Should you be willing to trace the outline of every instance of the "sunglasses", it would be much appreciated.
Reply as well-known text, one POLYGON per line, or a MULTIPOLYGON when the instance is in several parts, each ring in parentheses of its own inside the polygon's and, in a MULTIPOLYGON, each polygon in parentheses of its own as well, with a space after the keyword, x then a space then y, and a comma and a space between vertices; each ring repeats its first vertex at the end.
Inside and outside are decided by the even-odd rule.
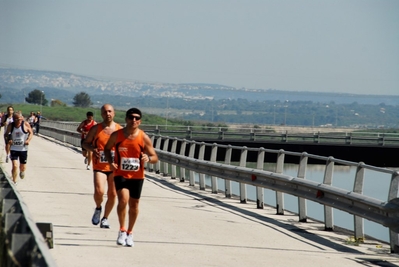
POLYGON ((140 116, 128 115, 127 119, 128 118, 130 120, 136 119, 134 120, 138 121, 142 118, 140 116))

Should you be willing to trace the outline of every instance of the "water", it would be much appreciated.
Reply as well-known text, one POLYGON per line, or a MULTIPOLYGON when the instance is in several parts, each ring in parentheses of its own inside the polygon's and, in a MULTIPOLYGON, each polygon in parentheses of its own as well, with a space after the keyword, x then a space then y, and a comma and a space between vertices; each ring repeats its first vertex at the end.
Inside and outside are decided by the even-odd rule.
MULTIPOLYGON (((391 176, 390 174, 382 173, 370 170, 365 170, 363 194, 370 197, 383 201, 387 201, 391 176)), ((332 185, 352 192, 356 174, 356 167, 344 166, 339 166, 335 165, 334 170, 332 185)), ((364 219, 364 233, 377 239, 382 241, 389 242, 389 229, 381 225, 368 220, 364 219)), ((340 227, 353 231, 354 229, 354 216, 345 212, 333 208, 334 225, 340 227)), ((305 179, 321 183, 323 183, 325 167, 324 165, 308 165, 305 179)), ((324 221, 324 206, 316 202, 306 200, 307 210, 308 217, 320 221, 324 221)), ((298 198, 284 193, 284 209, 291 212, 298 213, 298 198)), ((265 205, 276 207, 276 199, 274 190, 264 189, 264 201, 265 205)), ((299 165, 295 164, 285 164, 283 174, 296 177, 299 165)), ((249 200, 256 201, 256 187, 247 184, 247 196, 249 200)), ((232 193, 239 196, 239 183, 232 181, 232 193)), ((265 163, 264 170, 271 171, 275 171, 275 164, 269 163, 265 163)), ((224 191, 225 189, 224 179, 218 178, 218 189, 224 191)), ((211 178, 206 175, 206 185, 211 187, 211 178)), ((197 174, 196 176, 196 183, 200 182, 197 174)), ((253 166, 246 166, 252 168, 256 168, 253 166)))

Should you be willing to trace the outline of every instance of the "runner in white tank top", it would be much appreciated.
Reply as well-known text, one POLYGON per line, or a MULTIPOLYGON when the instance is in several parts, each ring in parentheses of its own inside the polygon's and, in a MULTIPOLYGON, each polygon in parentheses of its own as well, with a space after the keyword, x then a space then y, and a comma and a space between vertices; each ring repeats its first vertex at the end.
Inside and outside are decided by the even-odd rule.
POLYGON ((5 132, 4 137, 6 142, 10 147, 10 156, 12 163, 12 177, 14 184, 17 184, 18 161, 19 159, 19 175, 22 180, 25 176, 25 173, 27 161, 28 146, 33 136, 33 132, 28 122, 24 121, 21 112, 15 112, 13 116, 14 122, 9 124, 5 132))

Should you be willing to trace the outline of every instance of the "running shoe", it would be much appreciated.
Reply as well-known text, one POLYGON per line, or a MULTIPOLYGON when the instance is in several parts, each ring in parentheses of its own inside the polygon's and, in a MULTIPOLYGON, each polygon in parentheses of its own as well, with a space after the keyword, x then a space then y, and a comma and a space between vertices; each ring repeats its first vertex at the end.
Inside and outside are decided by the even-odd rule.
POLYGON ((88 166, 87 164, 87 170, 90 170, 91 169, 89 164, 88 166))
POLYGON ((101 210, 102 210, 101 208, 99 209, 96 208, 94 213, 92 217, 92 224, 94 225, 98 225, 100 222, 101 210))
POLYGON ((5 162, 8 163, 9 161, 9 157, 7 155, 6 158, 5 162))
POLYGON ((101 221, 100 226, 100 228, 105 228, 109 229, 110 227, 109 223, 108 222, 107 218, 103 218, 101 221))
POLYGON ((23 170, 22 173, 21 171, 19 175, 21 179, 24 179, 25 175, 25 173, 23 170))
POLYGON ((84 164, 86 164, 87 166, 88 160, 86 156, 84 159, 84 164))
POLYGON ((127 235, 126 240, 126 246, 132 247, 134 246, 133 235, 132 233, 131 233, 127 235))
POLYGON ((124 231, 119 231, 117 241, 116 243, 119 245, 125 246, 126 245, 127 233, 124 231))

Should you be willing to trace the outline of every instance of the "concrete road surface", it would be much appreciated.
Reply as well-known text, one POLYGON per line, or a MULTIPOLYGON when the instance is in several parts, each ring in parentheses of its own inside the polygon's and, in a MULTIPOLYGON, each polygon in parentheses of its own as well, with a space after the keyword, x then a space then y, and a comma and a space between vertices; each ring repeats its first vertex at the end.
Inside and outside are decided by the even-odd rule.
MULTIPOLYGON (((378 241, 368 240, 359 246, 355 246, 350 240, 350 233, 325 232, 322 224, 316 222, 300 223, 295 215, 276 216, 274 209, 266 208, 259 211, 254 203, 242 204, 236 199, 227 199, 221 194, 212 194, 208 191, 202 191, 166 177, 149 173, 145 181, 141 200, 139 217, 134 230, 135 247, 123 247, 116 245, 118 226, 115 206, 110 218, 111 229, 103 229, 90 223, 94 209, 92 171, 86 170, 81 153, 77 149, 46 138, 34 136, 29 148, 28 165, 25 179, 19 182, 17 186, 35 221, 52 223, 54 227, 54 248, 50 251, 58 267, 81 266, 111 267, 142 266, 199 266, 325 266, 399 266, 399 258, 395 255, 389 254, 389 245, 378 241)), ((2 163, 3 170, 10 173, 12 163, 2 163)), ((4 162, 4 146, 1 142, 1 158, 4 162)))

